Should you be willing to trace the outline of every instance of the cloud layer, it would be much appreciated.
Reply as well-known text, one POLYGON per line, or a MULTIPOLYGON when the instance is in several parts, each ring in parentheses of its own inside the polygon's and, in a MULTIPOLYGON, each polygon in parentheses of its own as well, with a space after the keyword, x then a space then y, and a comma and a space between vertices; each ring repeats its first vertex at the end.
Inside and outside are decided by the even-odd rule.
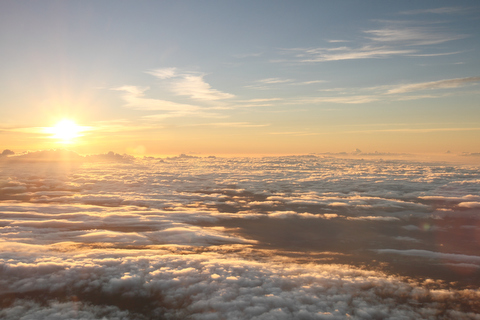
POLYGON ((478 168, 402 161, 341 159, 319 156, 260 158, 204 158, 185 156, 166 159, 149 158, 124 161, 113 155, 109 161, 85 161, 73 163, 58 161, 0 162, 0 295, 2 319, 155 319, 344 319, 350 317, 357 319, 426 319, 477 319, 480 313, 479 292, 475 286, 480 280, 480 221, 478 211, 480 178, 478 168))

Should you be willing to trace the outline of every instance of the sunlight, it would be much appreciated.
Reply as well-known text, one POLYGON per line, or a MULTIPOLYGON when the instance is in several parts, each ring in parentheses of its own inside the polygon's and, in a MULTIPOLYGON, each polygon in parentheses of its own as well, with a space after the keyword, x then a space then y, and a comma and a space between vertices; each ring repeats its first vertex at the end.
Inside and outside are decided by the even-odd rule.
POLYGON ((51 138, 56 139, 63 143, 72 143, 74 139, 81 136, 81 132, 86 130, 82 127, 77 125, 74 121, 67 119, 63 119, 54 126, 45 129, 45 132, 52 134, 51 138))

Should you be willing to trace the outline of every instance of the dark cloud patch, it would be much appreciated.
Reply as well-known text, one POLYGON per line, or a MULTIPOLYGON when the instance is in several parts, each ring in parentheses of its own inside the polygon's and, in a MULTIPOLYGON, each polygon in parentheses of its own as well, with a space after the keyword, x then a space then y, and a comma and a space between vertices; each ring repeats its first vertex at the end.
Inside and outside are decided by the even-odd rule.
POLYGON ((5 149, 5 151, 4 149, 0 155, 0 157, 6 157, 12 155, 16 154, 15 153, 14 151, 7 149, 5 149))

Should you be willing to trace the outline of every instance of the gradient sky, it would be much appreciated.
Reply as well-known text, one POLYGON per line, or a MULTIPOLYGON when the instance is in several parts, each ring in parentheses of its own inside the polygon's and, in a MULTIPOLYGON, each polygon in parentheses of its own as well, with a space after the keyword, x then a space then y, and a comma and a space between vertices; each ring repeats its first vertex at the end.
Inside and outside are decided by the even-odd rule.
POLYGON ((0 148, 21 151, 66 147, 80 153, 96 153, 110 151, 140 155, 155 155, 184 153, 209 154, 284 154, 352 151, 358 148, 365 152, 455 153, 480 151, 480 3, 476 1, 137 1, 4 1, 0 2, 0 104, 0 148), (47 129, 66 117, 84 128, 81 136, 66 144, 51 136, 47 129))

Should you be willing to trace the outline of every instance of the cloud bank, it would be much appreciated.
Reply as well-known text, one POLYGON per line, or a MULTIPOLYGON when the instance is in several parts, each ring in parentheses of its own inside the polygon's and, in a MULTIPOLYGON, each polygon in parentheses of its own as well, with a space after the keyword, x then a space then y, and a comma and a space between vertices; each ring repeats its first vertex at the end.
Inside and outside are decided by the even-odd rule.
MULTIPOLYGON (((389 160, 342 159, 310 155, 266 158, 224 158, 183 156, 165 159, 147 158, 128 161, 84 161, 75 166, 65 166, 58 162, 0 162, 0 298, 2 319, 205 319, 400 319, 478 319, 480 312, 478 285, 480 278, 480 221, 478 217, 479 171, 476 167, 389 160)), ((117 155, 112 153, 101 156, 116 159, 117 155)))

